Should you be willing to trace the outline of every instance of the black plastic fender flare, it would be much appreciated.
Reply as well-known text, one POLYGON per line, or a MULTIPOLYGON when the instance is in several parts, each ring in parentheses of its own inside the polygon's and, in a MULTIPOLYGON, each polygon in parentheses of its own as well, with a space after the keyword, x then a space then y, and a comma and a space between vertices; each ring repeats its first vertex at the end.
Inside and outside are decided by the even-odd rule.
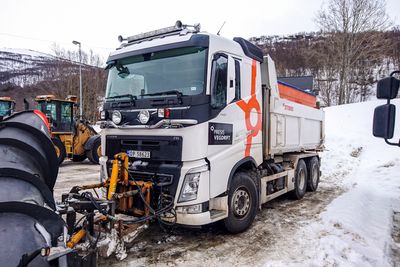
POLYGON ((227 192, 229 192, 229 189, 231 185, 232 180, 234 175, 237 171, 241 167, 246 164, 251 164, 252 166, 252 167, 256 168, 256 162, 253 157, 252 157, 249 156, 242 159, 235 164, 231 170, 228 181, 227 186, 227 192))

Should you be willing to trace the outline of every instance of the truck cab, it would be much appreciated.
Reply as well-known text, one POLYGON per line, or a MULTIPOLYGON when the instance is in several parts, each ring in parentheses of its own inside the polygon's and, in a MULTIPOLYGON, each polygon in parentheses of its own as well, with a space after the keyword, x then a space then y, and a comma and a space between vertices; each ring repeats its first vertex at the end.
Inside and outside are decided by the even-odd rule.
MULTIPOLYGON (((317 158, 316 149, 322 145, 323 128, 320 123, 323 119, 320 110, 315 118, 318 130, 308 141, 298 135, 286 138, 286 133, 296 129, 299 124, 282 129, 279 114, 272 118, 270 101, 284 110, 283 104, 272 97, 279 98, 274 63, 269 57, 265 57, 260 49, 243 38, 227 39, 221 36, 199 31, 199 26, 183 25, 179 20, 175 26, 121 39, 124 43, 107 59, 108 78, 105 101, 101 115, 102 123, 102 180, 108 179, 111 172, 111 161, 117 153, 124 152, 129 156, 129 179, 151 181, 159 194, 167 194, 174 199, 175 221, 181 225, 200 226, 223 219, 229 232, 239 232, 247 229, 253 220, 257 209, 273 193, 293 190, 295 170, 284 162, 284 153, 312 150, 308 156, 317 158), (271 128, 282 132, 280 137, 270 136, 271 128), (276 175, 274 179, 261 181, 261 176, 276 175)), ((302 156, 294 156, 298 162, 302 156)), ((297 103, 287 106, 292 109, 297 103)))

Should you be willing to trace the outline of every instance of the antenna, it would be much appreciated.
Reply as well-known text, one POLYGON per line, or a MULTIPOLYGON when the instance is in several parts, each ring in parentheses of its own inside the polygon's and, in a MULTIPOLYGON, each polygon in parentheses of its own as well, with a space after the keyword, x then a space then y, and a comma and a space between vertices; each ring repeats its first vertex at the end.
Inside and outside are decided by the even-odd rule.
POLYGON ((224 26, 226 22, 225 20, 217 33, 217 35, 220 35, 220 32, 224 26))

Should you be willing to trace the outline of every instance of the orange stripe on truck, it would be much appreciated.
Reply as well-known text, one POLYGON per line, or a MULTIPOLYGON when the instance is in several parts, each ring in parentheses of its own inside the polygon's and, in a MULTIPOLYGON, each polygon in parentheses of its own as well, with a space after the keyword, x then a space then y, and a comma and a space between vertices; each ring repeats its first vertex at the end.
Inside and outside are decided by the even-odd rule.
POLYGON ((250 156, 252 141, 253 137, 256 137, 261 130, 262 119, 261 114, 261 108, 259 103, 257 99, 256 90, 256 81, 257 69, 256 60, 252 60, 251 77, 251 97, 247 103, 243 100, 238 101, 237 104, 243 111, 245 115, 245 119, 246 127, 248 131, 248 134, 246 138, 246 142, 245 157, 250 156), (252 111, 257 113, 257 121, 255 125, 251 124, 250 116, 252 111))
POLYGON ((315 108, 317 107, 316 102, 316 96, 313 95, 298 89, 290 86, 290 85, 279 82, 278 83, 278 87, 279 93, 281 98, 301 104, 315 108))

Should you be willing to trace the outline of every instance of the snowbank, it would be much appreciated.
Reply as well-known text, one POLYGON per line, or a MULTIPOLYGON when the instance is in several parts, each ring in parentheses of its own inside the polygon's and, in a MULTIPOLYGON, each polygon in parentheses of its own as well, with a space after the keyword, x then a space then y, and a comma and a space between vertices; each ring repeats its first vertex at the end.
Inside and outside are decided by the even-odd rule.
MULTIPOLYGON (((324 182, 336 183, 347 191, 331 202, 321 214, 318 220, 299 230, 296 238, 302 248, 300 258, 304 258, 304 266, 390 266, 394 264, 392 258, 394 244, 391 236, 392 232, 393 210, 400 211, 400 147, 389 146, 383 140, 372 136, 372 122, 374 107, 385 103, 385 101, 373 101, 369 102, 326 108, 326 145, 327 151, 323 153, 322 169, 324 182)), ((397 106, 397 119, 394 142, 398 141, 400 137, 400 98, 392 102, 397 106)), ((267 266, 279 266, 295 264, 284 260, 266 262, 267 266)))

